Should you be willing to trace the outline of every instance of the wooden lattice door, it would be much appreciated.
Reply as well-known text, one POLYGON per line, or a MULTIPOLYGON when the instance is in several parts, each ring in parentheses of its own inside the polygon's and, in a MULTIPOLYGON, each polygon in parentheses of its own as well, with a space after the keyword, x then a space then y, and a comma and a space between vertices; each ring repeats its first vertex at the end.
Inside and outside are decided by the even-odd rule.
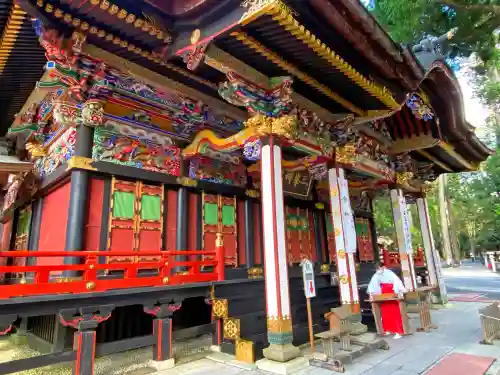
POLYGON ((326 232, 327 240, 327 247, 329 254, 329 258, 331 263, 336 263, 336 254, 335 231, 333 223, 332 215, 329 213, 325 213, 326 232))
POLYGON ((356 227, 357 243, 359 255, 359 262, 371 262, 375 260, 375 257, 373 245, 371 233, 370 222, 368 219, 360 218, 356 218, 356 227))
MULTIPOLYGON (((163 186, 146 185, 139 181, 135 182, 123 181, 112 178, 112 190, 110 208, 108 243, 108 250, 133 250, 131 251, 161 250, 162 246, 163 216, 163 186)), ((120 257, 118 258, 112 258, 111 261, 131 261, 131 257, 120 257)), ((155 258, 147 257, 143 258, 152 260, 155 258)))
MULTIPOLYGON (((15 240, 15 250, 29 250, 28 248, 29 236, 31 224, 32 210, 31 206, 28 206, 20 211, 17 223, 16 233, 15 240)), ((13 265, 18 266, 25 266, 26 264, 27 258, 19 258, 13 258, 13 265)), ((21 277, 24 275, 17 275, 14 277, 21 277)))
POLYGON ((203 209, 203 249, 209 251, 215 250, 216 234, 221 233, 223 238, 225 257, 225 265, 238 266, 237 247, 237 203, 235 197, 228 197, 220 195, 208 194, 202 193, 203 209))
MULTIPOLYGON (((136 197, 136 238, 138 251, 147 251, 162 250, 163 215, 163 201, 164 193, 163 186, 148 185, 138 182, 137 187, 138 194, 136 197)), ((157 257, 141 257, 140 260, 157 260, 157 257)))
POLYGON ((293 207, 285 206, 286 226, 286 244, 288 255, 288 260, 290 264, 295 264, 299 263, 304 259, 313 260, 313 246, 314 236, 312 232, 313 228, 311 225, 311 213, 306 209, 301 209, 297 207, 293 207))

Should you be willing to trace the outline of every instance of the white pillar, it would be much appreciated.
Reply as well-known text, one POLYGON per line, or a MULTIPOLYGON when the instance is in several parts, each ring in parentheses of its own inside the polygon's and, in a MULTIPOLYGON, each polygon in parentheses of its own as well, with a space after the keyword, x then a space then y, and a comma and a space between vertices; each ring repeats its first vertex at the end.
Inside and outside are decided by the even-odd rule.
POLYGON ((298 356, 300 352, 298 348, 292 346, 293 336, 289 292, 288 269, 285 241, 285 224, 281 158, 281 148, 273 142, 276 142, 271 135, 268 143, 262 147, 261 156, 261 184, 265 273, 265 284, 267 316, 268 342, 272 345, 264 350, 264 356, 269 359, 280 362, 285 362, 298 356))
POLYGON ((431 285, 435 286, 439 286, 439 298, 442 303, 448 303, 446 287, 442 274, 440 257, 435 247, 427 201, 425 198, 417 198, 417 206, 421 231, 424 247, 428 272, 431 285))
POLYGON ((329 183, 332 220, 335 236, 336 255, 341 303, 351 306, 351 311, 355 314, 360 314, 359 296, 354 256, 357 246, 354 219, 350 202, 348 188, 348 183, 342 168, 331 168, 328 172, 328 179, 329 183))
POLYGON ((402 275, 405 288, 409 291, 414 291, 416 284, 415 273, 413 261, 411 234, 409 224, 408 212, 405 198, 401 189, 392 189, 390 193, 393 212, 394 224, 396 231, 398 247, 401 261, 402 275))
POLYGON ((483 255, 485 263, 485 267, 488 268, 488 255, 485 253, 483 253, 483 255))

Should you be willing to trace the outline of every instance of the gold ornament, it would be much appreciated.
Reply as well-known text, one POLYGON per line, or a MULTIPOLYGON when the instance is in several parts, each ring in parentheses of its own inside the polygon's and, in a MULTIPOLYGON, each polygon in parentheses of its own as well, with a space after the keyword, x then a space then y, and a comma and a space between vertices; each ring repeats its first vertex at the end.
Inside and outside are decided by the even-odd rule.
POLYGON ((240 319, 234 318, 225 318, 223 324, 223 335, 225 339, 231 339, 235 340, 240 338, 240 319))
POLYGON ((213 318, 216 319, 223 319, 228 317, 228 303, 227 299, 214 299, 212 302, 212 308, 213 318))
POLYGON ((87 282, 86 285, 86 289, 90 291, 95 289, 96 285, 95 282, 91 281, 89 282, 87 282))
POLYGON ((398 185, 402 185, 405 184, 410 181, 413 177, 413 173, 411 172, 396 172, 396 182, 398 185))
POLYGON ((276 118, 265 116, 261 114, 256 114, 248 119, 245 123, 245 127, 248 128, 254 129, 257 134, 262 135, 275 135, 284 137, 288 139, 296 139, 297 119, 296 115, 287 115, 276 118))
POLYGON ((269 332, 276 333, 285 333, 292 332, 292 321, 290 317, 291 316, 286 315, 282 317, 275 316, 271 316, 267 318, 267 327, 269 332))
POLYGON ((346 164, 351 164, 356 155, 356 149, 354 145, 355 144, 347 144, 339 149, 336 153, 336 159, 335 159, 337 163, 346 164))

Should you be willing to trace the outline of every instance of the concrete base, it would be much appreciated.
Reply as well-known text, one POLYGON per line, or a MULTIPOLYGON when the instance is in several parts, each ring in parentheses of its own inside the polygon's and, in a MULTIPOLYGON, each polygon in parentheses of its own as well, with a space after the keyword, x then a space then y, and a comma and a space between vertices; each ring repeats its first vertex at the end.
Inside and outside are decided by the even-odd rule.
POLYGON ((360 335, 364 334, 368 331, 368 327, 360 322, 351 322, 351 327, 352 325, 353 330, 351 333, 352 336, 360 335))
POLYGON ((218 345, 211 345, 210 347, 210 351, 218 353, 222 352, 221 351, 221 347, 218 345))
POLYGON ((171 359, 163 361, 157 361, 151 360, 148 365, 148 367, 154 368, 157 371, 161 371, 173 368, 175 365, 175 360, 176 359, 172 358, 171 359))
POLYGON ((305 357, 299 357, 294 359, 287 362, 278 362, 267 359, 263 359, 256 362, 257 368, 260 370, 276 374, 282 375, 286 375, 294 373, 309 367, 309 362, 305 357))
POLYGON ((272 361, 279 362, 287 362, 293 359, 298 357, 300 354, 300 349, 290 344, 282 345, 272 344, 263 350, 264 357, 272 361))

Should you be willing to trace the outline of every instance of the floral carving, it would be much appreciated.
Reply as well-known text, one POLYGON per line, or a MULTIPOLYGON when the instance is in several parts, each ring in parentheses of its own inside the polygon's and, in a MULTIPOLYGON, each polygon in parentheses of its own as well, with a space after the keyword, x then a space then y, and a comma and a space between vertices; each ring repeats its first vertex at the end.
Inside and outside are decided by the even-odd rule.
POLYGON ((407 105, 412 111, 415 117, 420 120, 428 121, 433 119, 435 115, 431 108, 424 101, 419 95, 413 94, 407 101, 407 105))
POLYGON ((101 101, 91 99, 86 102, 82 105, 81 116, 81 120, 84 125, 90 126, 94 127, 103 125, 104 120, 104 116, 103 105, 101 101))

